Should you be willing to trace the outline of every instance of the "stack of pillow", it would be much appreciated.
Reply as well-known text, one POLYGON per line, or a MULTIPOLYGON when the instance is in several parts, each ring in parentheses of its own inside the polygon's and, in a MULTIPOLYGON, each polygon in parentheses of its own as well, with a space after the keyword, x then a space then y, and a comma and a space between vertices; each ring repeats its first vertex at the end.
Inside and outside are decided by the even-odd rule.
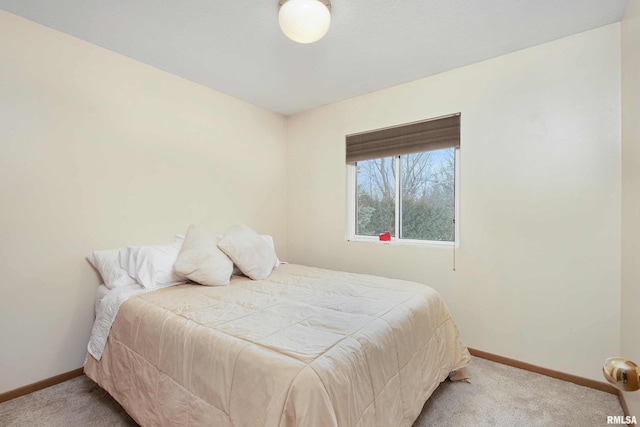
POLYGON ((197 225, 191 225, 188 230, 183 244, 174 265, 174 272, 179 276, 204 285, 213 286, 229 285, 234 263, 243 274, 254 280, 261 280, 267 278, 279 263, 273 247, 271 236, 262 237, 245 225, 236 225, 229 230, 221 237, 214 234, 197 225))
POLYGON ((275 252, 272 237, 267 235, 260 235, 245 225, 235 225, 222 236, 216 235, 197 225, 191 225, 184 237, 177 235, 171 244, 134 247, 92 252, 87 258, 102 276, 105 286, 109 289, 122 286, 138 284, 147 289, 159 289, 189 280, 206 286, 220 286, 229 285, 232 274, 241 273, 254 280, 261 280, 268 277, 279 262, 275 252))

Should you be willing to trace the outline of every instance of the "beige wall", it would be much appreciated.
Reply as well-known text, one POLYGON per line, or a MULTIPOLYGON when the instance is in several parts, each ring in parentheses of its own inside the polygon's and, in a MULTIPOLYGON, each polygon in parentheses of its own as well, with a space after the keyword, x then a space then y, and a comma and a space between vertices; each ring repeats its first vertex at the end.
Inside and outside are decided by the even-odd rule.
MULTIPOLYGON (((640 0, 630 0, 621 26, 622 78, 622 302, 621 325, 621 355, 640 364, 640 301, 640 95, 640 0)), ((626 399, 632 414, 640 419, 640 392, 626 393, 626 399)))
POLYGON ((0 272, 0 393, 82 366, 93 317, 93 300, 99 278, 83 257, 90 251, 126 245, 167 242, 195 221, 220 232, 240 219, 262 232, 274 234, 281 257, 286 257, 285 185, 286 118, 213 91, 87 43, 0 11, 0 230, 0 272))
POLYGON ((620 52, 619 23, 584 33, 413 82, 291 116, 288 125, 289 260, 299 263, 403 278, 431 284, 445 297, 468 346, 602 381, 601 362, 620 349, 620 170, 620 52), (453 113, 462 112, 462 135, 460 209, 460 242, 455 273, 452 269, 452 249, 346 242, 346 169, 344 161, 345 134, 353 133, 453 113))

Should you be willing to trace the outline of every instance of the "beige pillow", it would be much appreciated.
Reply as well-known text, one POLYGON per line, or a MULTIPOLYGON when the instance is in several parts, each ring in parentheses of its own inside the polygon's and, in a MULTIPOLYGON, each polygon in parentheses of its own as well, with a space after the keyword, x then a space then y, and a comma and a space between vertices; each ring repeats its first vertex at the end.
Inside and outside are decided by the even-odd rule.
POLYGON ((173 268, 175 273, 185 278, 200 284, 208 286, 223 286, 229 284, 233 268, 233 262, 218 247, 219 237, 200 226, 196 225, 191 225, 188 230, 181 248, 173 268))
POLYGON ((269 243, 268 243, 253 230, 245 225, 236 225, 227 231, 218 243, 218 247, 231 258, 231 259, 244 274, 254 280, 261 280, 267 278, 271 273, 276 263, 277 259, 275 252, 269 243))

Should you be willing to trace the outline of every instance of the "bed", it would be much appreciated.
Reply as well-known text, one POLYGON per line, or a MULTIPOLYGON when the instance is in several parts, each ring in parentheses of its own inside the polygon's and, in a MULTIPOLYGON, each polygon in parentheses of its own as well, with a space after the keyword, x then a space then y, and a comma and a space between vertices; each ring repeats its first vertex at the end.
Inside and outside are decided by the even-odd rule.
POLYGON ((434 289, 417 283, 287 264, 279 267, 264 281, 234 275, 229 286, 214 287, 184 284, 133 296, 121 305, 111 328, 99 361, 90 355, 85 362, 85 373, 112 395, 139 424, 146 426, 322 427, 411 426, 434 389, 453 372, 465 369, 471 359, 445 304, 434 289))

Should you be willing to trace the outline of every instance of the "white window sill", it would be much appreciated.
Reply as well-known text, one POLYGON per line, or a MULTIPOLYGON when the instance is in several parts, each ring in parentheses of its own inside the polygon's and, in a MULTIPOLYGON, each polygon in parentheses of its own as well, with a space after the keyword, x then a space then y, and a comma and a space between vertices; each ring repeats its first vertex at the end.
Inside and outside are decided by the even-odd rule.
POLYGON ((389 241, 381 241, 378 237, 372 236, 354 236, 347 238, 347 242, 364 243, 395 246, 413 246, 439 248, 456 248, 459 246, 455 242, 441 241, 429 241, 406 239, 401 239, 393 238, 389 241))

